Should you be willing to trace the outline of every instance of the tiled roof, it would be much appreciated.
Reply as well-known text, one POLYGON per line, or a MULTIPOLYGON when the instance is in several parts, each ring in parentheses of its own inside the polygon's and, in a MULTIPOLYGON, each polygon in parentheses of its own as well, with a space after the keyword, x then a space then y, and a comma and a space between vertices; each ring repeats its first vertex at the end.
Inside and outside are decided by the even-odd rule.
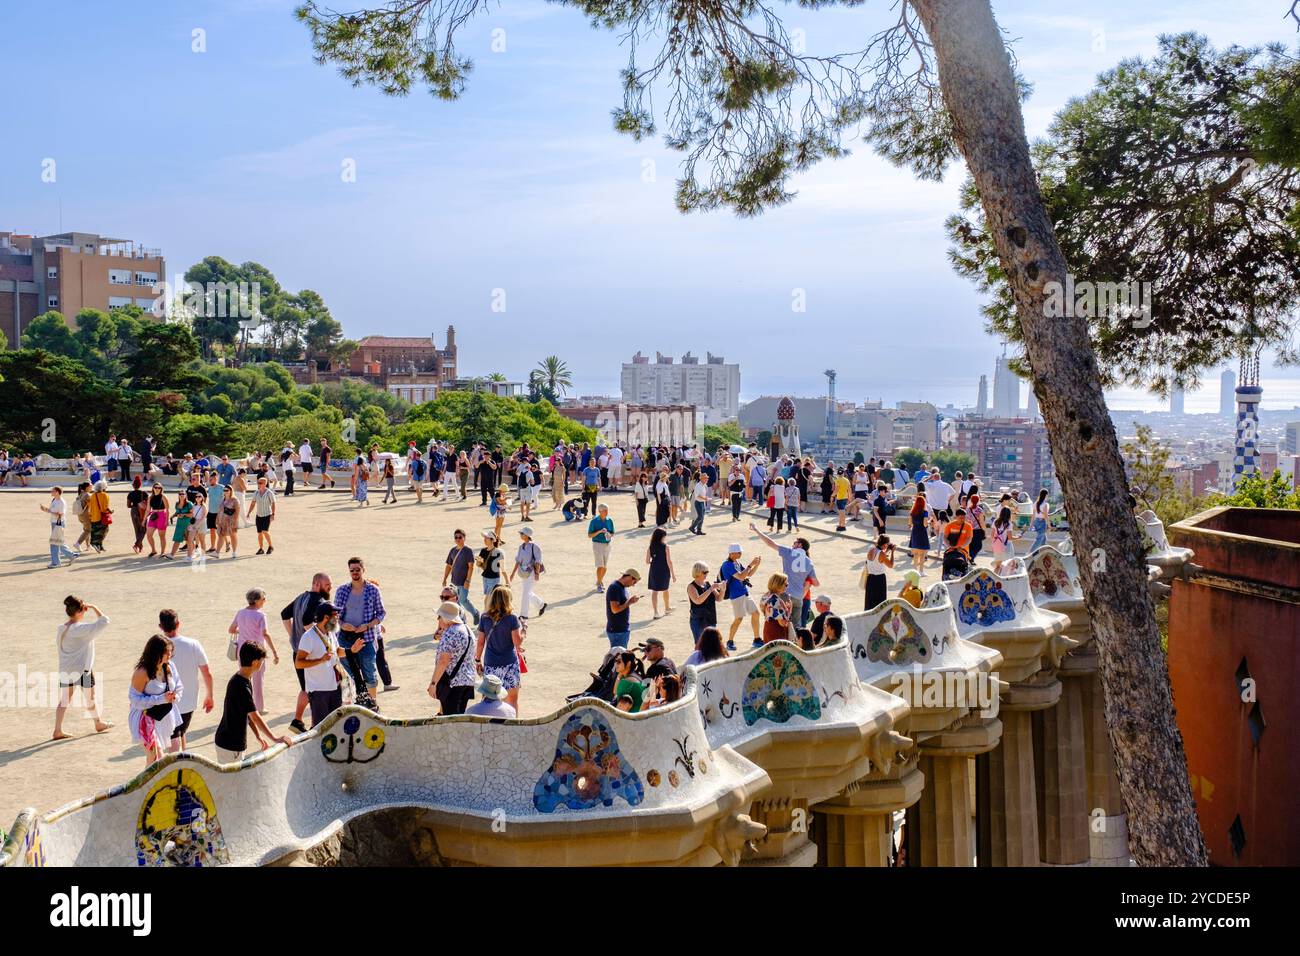
POLYGON ((436 347, 431 337, 400 337, 378 336, 366 336, 358 341, 358 347, 391 347, 414 348, 432 348, 436 347))

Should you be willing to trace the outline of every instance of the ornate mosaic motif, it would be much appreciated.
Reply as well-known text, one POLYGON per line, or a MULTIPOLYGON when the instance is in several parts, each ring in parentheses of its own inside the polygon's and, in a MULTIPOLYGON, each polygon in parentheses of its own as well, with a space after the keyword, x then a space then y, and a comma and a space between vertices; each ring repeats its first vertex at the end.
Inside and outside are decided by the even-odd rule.
POLYGON ((987 627, 1000 622, 1014 620, 1016 612, 1011 599, 1003 588, 1002 583, 986 572, 981 571, 967 583, 959 601, 958 616, 963 624, 976 624, 987 627))
POLYGON ((361 722, 359 717, 352 715, 343 720, 342 739, 334 733, 326 734, 321 741, 321 750, 326 761, 334 763, 368 763, 376 759, 385 749, 385 736, 383 727, 375 725, 360 734, 361 722), (340 754, 346 742, 346 757, 340 754))
POLYGON ((1073 594, 1075 590, 1072 582, 1062 562, 1049 551, 1043 551, 1035 559, 1029 572, 1029 582, 1032 593, 1053 597, 1059 593, 1073 594))
MULTIPOLYGON (((581 810, 612 806, 616 797, 621 797, 631 806, 639 805, 645 799, 642 784, 634 768, 625 762, 612 729, 603 717, 595 710, 582 710, 571 715, 561 728, 552 765, 534 785, 533 803, 538 812, 551 813, 559 807, 581 810)), ((669 778, 671 783, 676 774, 670 772, 669 778)))
POLYGON ((821 707, 813 682, 805 669, 789 651, 780 650, 766 657, 755 665, 746 678, 742 700, 742 711, 746 725, 752 725, 761 719, 783 724, 796 714, 815 721, 821 716, 821 707))
POLYGON ((202 777, 193 769, 181 769, 167 775, 154 786, 142 804, 139 816, 136 839, 137 861, 139 866, 203 867, 230 863, 229 855, 216 813, 215 803, 202 777))
POLYGON ((33 868, 44 868, 46 864, 46 858, 42 845, 39 821, 33 821, 25 836, 23 852, 25 866, 33 868))
POLYGON ((914 662, 925 663, 931 659, 931 654, 925 634, 918 626, 909 611, 899 606, 892 606, 881 618, 866 638, 867 660, 874 662, 903 665, 914 662))

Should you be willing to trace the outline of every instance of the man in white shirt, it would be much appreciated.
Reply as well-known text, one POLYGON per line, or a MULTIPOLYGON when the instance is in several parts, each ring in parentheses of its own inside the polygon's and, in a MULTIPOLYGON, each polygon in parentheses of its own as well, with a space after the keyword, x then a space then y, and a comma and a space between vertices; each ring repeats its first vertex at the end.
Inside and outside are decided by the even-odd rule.
POLYGON ((623 468, 624 457, 624 452, 619 446, 615 445, 609 451, 609 463, 608 468, 610 487, 614 489, 618 488, 621 480, 623 468))
MULTIPOLYGON (((338 609, 329 603, 322 603, 316 608, 316 622, 302 634, 295 656, 295 666, 302 669, 314 727, 342 705, 342 690, 339 678, 339 658, 345 657, 345 651, 339 646, 336 636, 338 609)), ((359 636, 352 642, 351 649, 355 655, 364 647, 365 641, 359 636)))
POLYGON ((953 487, 942 479, 936 467, 925 480, 926 500, 939 522, 946 522, 951 520, 950 504, 955 492, 953 487))
POLYGON ((177 705, 181 715, 181 722, 175 729, 170 740, 169 753, 185 749, 185 736, 190 726, 192 716, 198 705, 198 680, 202 676, 204 687, 203 706, 205 713, 211 713, 214 706, 213 681, 206 652, 197 640, 179 634, 180 621, 176 610, 165 609, 159 612, 159 626, 163 633, 173 643, 172 663, 181 681, 182 693, 177 705))
POLYGON ((119 473, 122 481, 130 481, 130 467, 133 454, 133 450, 127 441, 124 439, 119 443, 117 454, 119 473))
POLYGON ((692 488, 692 493, 694 512, 695 517, 689 528, 691 533, 701 536, 705 534, 703 527, 705 516, 705 509, 710 493, 709 486, 703 472, 699 472, 692 488))
POLYGON ((303 482, 305 486, 310 486, 310 478, 314 470, 314 455, 312 446, 309 440, 304 440, 300 447, 298 452, 300 465, 303 475, 303 482))
POLYGON ((113 474, 116 470, 118 466, 118 452, 119 446, 116 440, 116 435, 112 434, 105 445, 105 463, 109 481, 113 480, 113 474))

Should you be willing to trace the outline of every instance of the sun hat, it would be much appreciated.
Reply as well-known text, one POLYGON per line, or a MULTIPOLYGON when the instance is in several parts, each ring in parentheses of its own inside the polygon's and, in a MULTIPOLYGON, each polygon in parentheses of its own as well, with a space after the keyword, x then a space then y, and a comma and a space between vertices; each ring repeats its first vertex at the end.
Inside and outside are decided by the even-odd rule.
POLYGON ((507 695, 502 679, 496 675, 486 674, 475 688, 477 694, 486 699, 503 700, 507 695))
POLYGON ((533 529, 529 526, 525 526, 520 528, 518 533, 522 536, 527 536, 530 540, 533 536, 533 529))
POLYGON ((919 587, 920 579, 920 573, 914 569, 909 569, 903 576, 905 582, 914 586, 919 587))
POLYGON ((457 603, 450 601, 445 601, 440 604, 437 614, 439 618, 448 621, 456 621, 460 619, 461 615, 461 611, 460 607, 457 603))
POLYGON ((733 543, 728 546, 728 554, 737 554, 742 552, 742 546, 738 543, 733 543))

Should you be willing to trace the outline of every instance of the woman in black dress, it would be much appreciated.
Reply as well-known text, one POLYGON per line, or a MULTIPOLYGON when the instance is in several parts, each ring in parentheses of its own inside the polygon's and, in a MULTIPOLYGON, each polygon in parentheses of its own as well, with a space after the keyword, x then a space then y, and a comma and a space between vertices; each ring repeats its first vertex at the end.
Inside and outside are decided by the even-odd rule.
POLYGON ((647 587, 651 595, 653 615, 656 619, 662 616, 658 610, 658 603, 661 593, 664 604, 664 615, 671 613, 669 591, 671 584, 675 582, 676 578, 671 559, 670 549, 666 542, 667 532, 664 528, 657 528, 653 533, 646 555, 646 563, 649 567, 647 587))
POLYGON ((822 502, 821 513, 833 512, 833 505, 832 498, 834 482, 834 470, 829 462, 823 472, 821 483, 821 492, 822 502))
POLYGON ((670 517, 671 491, 668 484, 666 474, 661 471, 655 484, 656 515, 655 524, 659 529, 663 529, 667 524, 670 517))

